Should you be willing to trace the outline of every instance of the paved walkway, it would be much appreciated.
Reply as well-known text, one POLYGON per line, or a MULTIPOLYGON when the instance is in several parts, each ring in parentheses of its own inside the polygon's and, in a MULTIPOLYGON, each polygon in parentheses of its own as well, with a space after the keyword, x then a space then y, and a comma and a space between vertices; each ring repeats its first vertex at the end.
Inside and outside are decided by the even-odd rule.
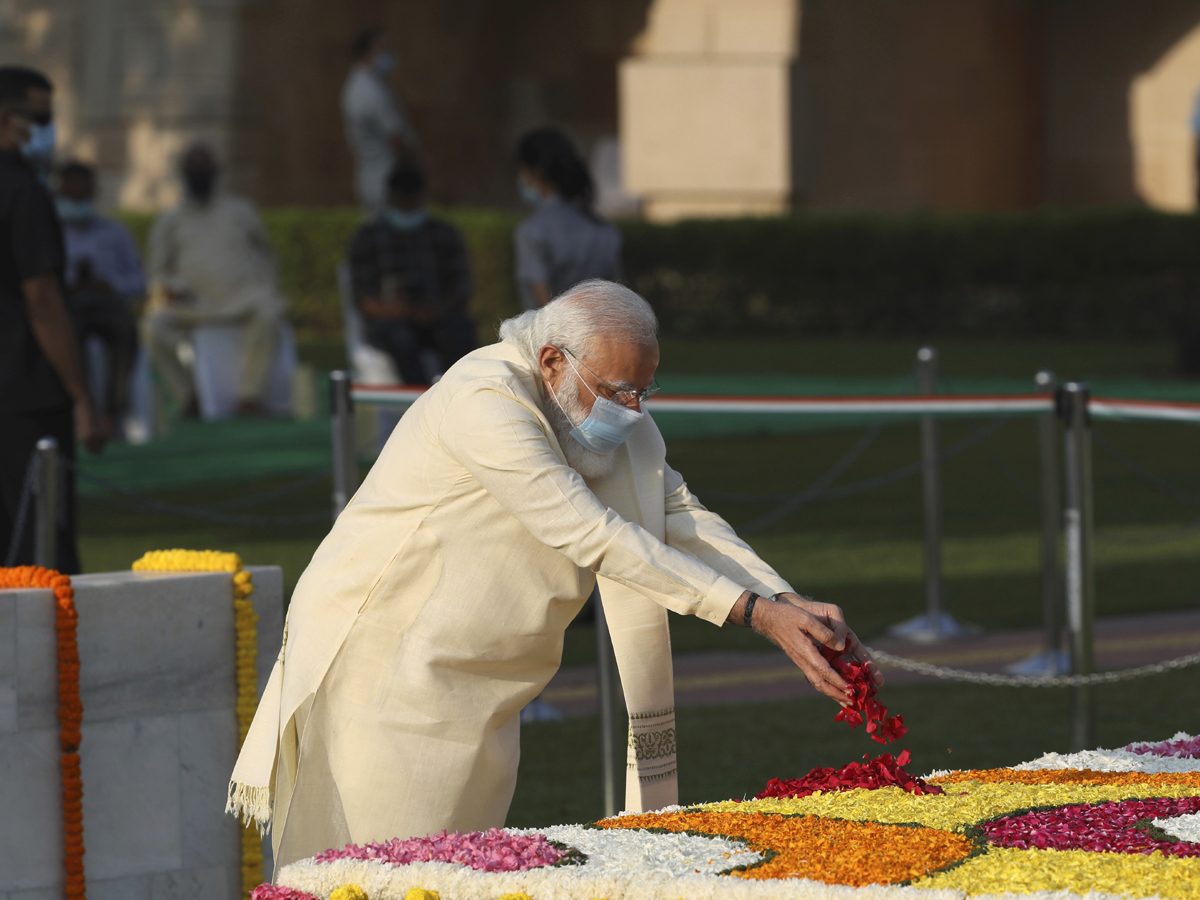
MULTIPOLYGON (((691 706, 774 701, 817 694, 780 650, 758 651, 723 651, 677 655, 674 662, 676 706, 691 706)), ((1095 644, 1098 669, 1118 669, 1170 659, 1200 650, 1200 610, 1097 619, 1095 644)), ((1039 629, 987 633, 981 637, 924 645, 882 637, 870 642, 872 646, 897 655, 941 665, 976 671, 1002 672, 1005 666, 1041 652, 1045 638, 1039 629)), ((596 678, 594 665, 562 667, 541 697, 567 715, 587 715, 596 713, 596 678)), ((927 682, 934 679, 882 667, 891 685, 927 682)))

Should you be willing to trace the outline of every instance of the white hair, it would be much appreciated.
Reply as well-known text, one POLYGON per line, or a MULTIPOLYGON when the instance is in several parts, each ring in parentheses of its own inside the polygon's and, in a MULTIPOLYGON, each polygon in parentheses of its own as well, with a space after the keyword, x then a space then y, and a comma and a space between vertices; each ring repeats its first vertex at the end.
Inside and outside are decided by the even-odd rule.
POLYGON ((634 291, 617 283, 600 279, 593 279, 581 282, 563 293, 542 308, 528 311, 502 322, 499 328, 499 339, 515 345, 530 364, 537 370, 539 349, 547 345, 567 347, 580 356, 586 356, 601 342, 634 344, 649 347, 656 343, 657 319, 650 305, 634 291))

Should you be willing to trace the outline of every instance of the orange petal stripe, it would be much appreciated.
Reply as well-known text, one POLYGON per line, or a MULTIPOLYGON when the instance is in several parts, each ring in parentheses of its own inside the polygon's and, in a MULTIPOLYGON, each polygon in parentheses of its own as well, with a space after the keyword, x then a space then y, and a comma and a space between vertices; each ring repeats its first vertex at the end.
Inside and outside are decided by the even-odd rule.
POLYGON ((965 858, 973 848, 973 843, 963 836, 936 829, 828 819, 811 816, 751 815, 732 813, 674 812, 627 816, 595 823, 602 828, 617 829, 657 828, 675 832, 687 830, 744 839, 756 849, 772 849, 778 854, 765 863, 732 875, 752 879, 800 877, 841 885, 893 884, 922 876, 965 858))
POLYGON ((0 588, 36 588, 51 589, 55 596, 60 736, 60 758, 64 844, 64 897, 68 900, 84 900, 86 894, 83 861, 82 779, 78 749, 81 741, 80 729, 83 711, 79 690, 79 659, 77 645, 77 615, 70 578, 54 570, 35 566, 23 566, 12 568, 0 568, 0 588))

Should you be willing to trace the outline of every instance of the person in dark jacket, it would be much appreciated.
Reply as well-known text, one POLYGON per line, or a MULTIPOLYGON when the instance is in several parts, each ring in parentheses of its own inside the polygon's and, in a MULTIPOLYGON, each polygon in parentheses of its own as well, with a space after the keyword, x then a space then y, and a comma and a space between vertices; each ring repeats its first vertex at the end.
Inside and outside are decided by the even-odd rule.
POLYGON ((400 163, 389 174, 387 207, 357 231, 350 245, 350 269, 355 301, 364 318, 366 341, 390 355, 405 384, 428 385, 456 361, 476 347, 474 325, 467 312, 471 289, 467 252, 462 237, 453 225, 428 215, 425 206, 425 180, 419 169, 408 163, 400 163))
POLYGON ((0 66, 0 545, 1 563, 12 565, 34 563, 31 514, 27 511, 23 528, 17 528, 30 458, 40 438, 55 437, 66 466, 64 499, 58 518, 55 567, 69 575, 80 571, 76 542, 73 463, 76 438, 93 452, 100 452, 106 440, 86 384, 72 323, 61 292, 64 260, 63 238, 53 200, 41 177, 53 144, 52 84, 40 73, 20 66, 0 66))

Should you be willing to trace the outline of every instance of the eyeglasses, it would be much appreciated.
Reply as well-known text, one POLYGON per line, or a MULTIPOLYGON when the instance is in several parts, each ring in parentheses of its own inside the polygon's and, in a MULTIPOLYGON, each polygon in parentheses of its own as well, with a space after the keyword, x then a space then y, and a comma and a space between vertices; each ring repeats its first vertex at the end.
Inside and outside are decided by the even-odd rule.
POLYGON ((607 399, 626 405, 635 399, 640 403, 644 402, 658 393, 661 389, 656 380, 652 379, 651 385, 641 390, 621 389, 609 384, 602 379, 584 363, 581 358, 565 347, 558 347, 558 349, 572 357, 595 378, 601 388, 608 392, 607 399))

